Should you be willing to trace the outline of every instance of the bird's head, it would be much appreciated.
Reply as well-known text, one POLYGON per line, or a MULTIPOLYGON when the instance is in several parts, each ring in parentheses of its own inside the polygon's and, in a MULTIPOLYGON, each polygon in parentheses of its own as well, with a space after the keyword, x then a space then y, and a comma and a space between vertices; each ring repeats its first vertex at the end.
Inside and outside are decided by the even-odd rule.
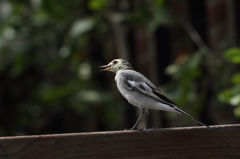
POLYGON ((100 66, 100 68, 104 68, 100 71, 110 71, 116 73, 117 73, 117 71, 124 69, 132 69, 132 67, 126 60, 122 59, 116 59, 112 61, 111 61, 108 65, 100 66))

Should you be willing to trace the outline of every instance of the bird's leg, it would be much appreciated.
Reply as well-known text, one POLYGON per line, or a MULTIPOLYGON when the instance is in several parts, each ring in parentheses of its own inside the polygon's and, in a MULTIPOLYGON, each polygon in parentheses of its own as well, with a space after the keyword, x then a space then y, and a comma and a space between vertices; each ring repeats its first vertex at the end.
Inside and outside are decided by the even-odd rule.
POLYGON ((141 111, 141 113, 138 119, 134 125, 131 129, 133 130, 136 129, 137 126, 139 122, 146 110, 144 109, 146 108, 140 107, 141 111))
POLYGON ((147 127, 149 120, 149 115, 150 115, 147 109, 145 109, 145 110, 147 114, 147 119, 146 124, 144 128, 145 131, 147 128, 147 127))

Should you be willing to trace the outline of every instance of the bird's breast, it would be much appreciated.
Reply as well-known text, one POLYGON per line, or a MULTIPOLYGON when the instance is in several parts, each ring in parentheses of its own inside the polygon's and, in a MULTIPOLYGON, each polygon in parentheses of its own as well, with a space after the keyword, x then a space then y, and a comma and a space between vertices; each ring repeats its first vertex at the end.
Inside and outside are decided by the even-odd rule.
POLYGON ((129 103, 135 106, 138 106, 137 98, 135 96, 132 90, 129 90, 129 89, 124 82, 123 78, 124 78, 121 74, 117 74, 115 78, 116 84, 119 91, 125 99, 127 99, 129 103))

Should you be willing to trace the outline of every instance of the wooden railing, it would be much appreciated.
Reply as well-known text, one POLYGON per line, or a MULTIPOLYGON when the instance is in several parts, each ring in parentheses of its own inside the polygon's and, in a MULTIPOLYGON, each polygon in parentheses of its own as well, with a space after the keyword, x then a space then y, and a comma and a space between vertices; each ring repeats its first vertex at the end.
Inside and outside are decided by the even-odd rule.
POLYGON ((5 137, 0 137, 0 159, 68 159, 73 158, 82 159, 97 159, 101 158, 105 159, 112 158, 118 159, 129 158, 134 158, 138 159, 145 158, 161 158, 186 159, 184 158, 195 159, 201 158, 208 159, 224 159, 229 158, 240 159, 240 124, 235 125, 230 125, 212 126, 213 130, 210 130, 204 127, 165 128, 161 129, 152 129, 144 131, 133 130, 104 132, 76 133, 68 134, 42 135, 25 136, 5 137))

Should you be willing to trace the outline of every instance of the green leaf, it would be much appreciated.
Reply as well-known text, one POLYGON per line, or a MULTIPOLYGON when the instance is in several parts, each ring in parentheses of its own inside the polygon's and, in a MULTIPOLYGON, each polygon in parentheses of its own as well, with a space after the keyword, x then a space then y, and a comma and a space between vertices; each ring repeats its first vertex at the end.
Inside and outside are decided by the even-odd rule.
POLYGON ((231 82, 234 84, 240 84, 240 73, 238 73, 234 75, 233 76, 231 79, 231 82))
POLYGON ((155 6, 162 7, 164 6, 165 0, 154 0, 153 2, 155 6))
POLYGON ((235 116, 240 117, 240 105, 238 106, 234 109, 234 112, 235 116))
POLYGON ((90 9, 94 11, 100 11, 106 8, 107 4, 106 0, 90 0, 88 3, 89 10, 90 9))
POLYGON ((224 58, 229 61, 233 63, 240 64, 240 48, 238 47, 233 48, 229 49, 224 52, 224 58))
POLYGON ((225 90, 221 92, 220 93, 218 97, 220 101, 230 104, 234 106, 239 105, 240 103, 240 88, 236 86, 237 87, 235 87, 228 89, 225 90))

